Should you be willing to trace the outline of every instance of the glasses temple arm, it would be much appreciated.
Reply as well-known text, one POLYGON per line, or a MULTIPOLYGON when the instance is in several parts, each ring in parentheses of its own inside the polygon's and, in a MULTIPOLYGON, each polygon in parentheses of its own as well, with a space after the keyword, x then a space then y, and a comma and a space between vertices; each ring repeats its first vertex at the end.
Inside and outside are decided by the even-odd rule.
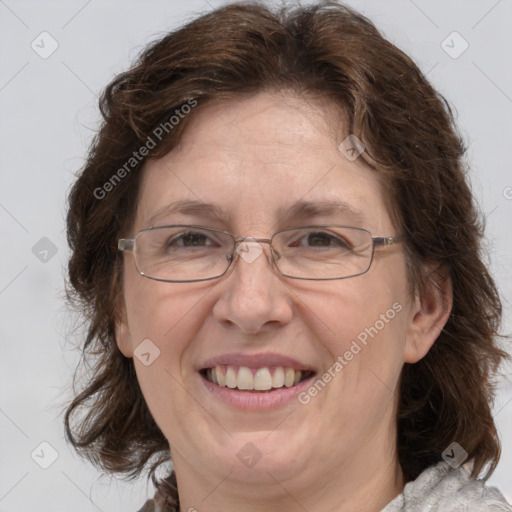
POLYGON ((383 246, 388 246, 392 245, 406 241, 408 237, 405 235, 400 235, 402 236, 388 237, 373 237, 373 241, 374 245, 383 246))

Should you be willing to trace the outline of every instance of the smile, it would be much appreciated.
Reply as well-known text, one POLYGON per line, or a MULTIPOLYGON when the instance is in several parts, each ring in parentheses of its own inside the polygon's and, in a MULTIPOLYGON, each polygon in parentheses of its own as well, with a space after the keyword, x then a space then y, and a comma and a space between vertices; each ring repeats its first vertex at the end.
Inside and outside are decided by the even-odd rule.
POLYGON ((259 392, 268 392, 285 387, 290 388, 295 386, 313 375, 313 371, 299 370, 293 368, 280 366, 270 367, 250 368, 246 366, 220 365, 213 367, 204 369, 200 372, 207 381, 218 386, 233 389, 240 391, 259 392))

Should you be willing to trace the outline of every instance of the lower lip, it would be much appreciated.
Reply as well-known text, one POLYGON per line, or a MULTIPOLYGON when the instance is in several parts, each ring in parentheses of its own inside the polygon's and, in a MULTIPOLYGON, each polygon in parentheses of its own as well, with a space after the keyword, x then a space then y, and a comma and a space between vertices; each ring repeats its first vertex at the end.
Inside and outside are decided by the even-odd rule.
POLYGON ((208 390, 222 401, 233 407, 243 410, 267 410, 276 409, 289 403, 295 399, 298 401, 297 396, 301 391, 310 386, 310 382, 314 376, 313 375, 296 385, 288 388, 284 387, 268 392, 248 392, 220 386, 209 381, 203 376, 199 374, 202 381, 208 390))

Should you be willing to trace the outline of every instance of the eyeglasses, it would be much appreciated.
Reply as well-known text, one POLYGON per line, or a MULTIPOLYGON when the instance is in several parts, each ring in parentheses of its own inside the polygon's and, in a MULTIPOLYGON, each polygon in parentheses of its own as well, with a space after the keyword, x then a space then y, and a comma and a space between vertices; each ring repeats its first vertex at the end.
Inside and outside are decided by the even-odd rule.
POLYGON ((251 264, 262 252, 261 243, 270 244, 271 262, 283 276, 295 279, 314 280, 331 280, 348 278, 366 273, 370 268, 376 246, 386 247, 405 241, 406 237, 374 237, 367 229, 332 225, 317 225, 285 229, 274 234, 271 239, 249 238, 238 238, 225 231, 193 225, 174 225, 143 229, 130 239, 119 239, 118 246, 119 252, 133 251, 136 268, 142 276, 159 281, 172 282, 188 282, 212 280, 224 275, 238 255, 251 264))

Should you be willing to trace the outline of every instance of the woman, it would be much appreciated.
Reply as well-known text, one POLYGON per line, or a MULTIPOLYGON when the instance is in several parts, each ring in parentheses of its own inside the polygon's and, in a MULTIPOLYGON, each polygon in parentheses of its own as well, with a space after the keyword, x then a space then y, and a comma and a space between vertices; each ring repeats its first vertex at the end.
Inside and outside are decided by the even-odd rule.
POLYGON ((501 307, 496 288, 480 256, 481 226, 461 161, 464 150, 448 107, 409 58, 384 38, 367 19, 347 8, 329 3, 274 12, 258 4, 232 4, 199 18, 148 47, 133 68, 110 83, 101 101, 104 123, 69 198, 68 234, 72 255, 69 266, 70 294, 80 301, 90 321, 84 354, 93 360, 94 375, 66 411, 67 436, 76 449, 106 471, 137 477, 151 460, 151 477, 160 490, 143 511, 279 510, 283 511, 512 510, 500 493, 476 477, 491 475, 499 459, 500 446, 490 409, 493 377, 506 354, 497 344, 501 307), (154 475, 157 467, 172 460, 173 472, 159 483, 154 475), (88 410, 81 422, 73 421, 75 412, 88 410))

